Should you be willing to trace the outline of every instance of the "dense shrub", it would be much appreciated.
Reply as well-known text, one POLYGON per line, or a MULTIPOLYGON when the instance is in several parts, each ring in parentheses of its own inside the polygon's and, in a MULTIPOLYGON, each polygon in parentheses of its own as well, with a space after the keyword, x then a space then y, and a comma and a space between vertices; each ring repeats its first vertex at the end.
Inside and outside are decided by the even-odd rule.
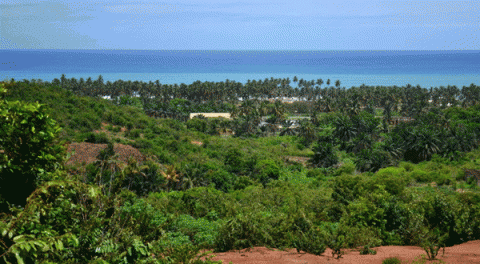
POLYGON ((384 259, 382 262, 382 264, 400 264, 403 262, 397 257, 389 257, 391 258, 384 259))
POLYGON ((375 172, 382 168, 389 166, 391 162, 390 159, 389 154, 385 151, 378 149, 364 149, 357 153, 356 160, 356 167, 359 171, 364 172, 375 172))
POLYGON ((195 244, 205 248, 212 248, 215 244, 216 239, 218 235, 218 230, 220 226, 219 222, 212 221, 202 218, 196 219, 189 215, 181 215, 175 219, 170 228, 184 234, 195 244))
POLYGON ((233 186, 234 191, 235 190, 239 190, 244 189, 249 186, 252 186, 260 183, 257 181, 247 176, 239 176, 238 178, 237 176, 233 186))
POLYGON ((253 178, 256 179, 265 186, 267 183, 273 180, 277 180, 279 177, 280 173, 280 169, 279 167, 274 161, 270 160, 261 160, 256 164, 254 173, 253 178))
POLYGON ((422 183, 431 182, 435 180, 434 176, 431 172, 427 172, 419 169, 414 169, 410 174, 410 176, 418 182, 422 183))
POLYGON ((100 133, 89 132, 86 136, 85 142, 99 144, 107 144, 112 142, 104 132, 100 133))
POLYGON ((207 132, 207 127, 208 123, 206 119, 199 118, 195 117, 196 118, 190 119, 186 122, 187 129, 188 129, 205 133, 207 132))
MULTIPOLYGON (((10 102, 4 99, 5 95, 7 91, 0 82, 0 147, 2 151, 0 155, 0 202, 4 200, 12 204, 19 205, 25 205, 26 199, 39 183, 52 179, 50 174, 61 168, 65 151, 56 138, 61 131, 60 127, 55 120, 50 117, 47 113, 47 107, 38 103, 28 103, 17 101, 10 102)), ((0 208, 0 213, 6 209, 0 208)))
POLYGON ((223 193, 211 187, 198 187, 187 190, 183 195, 182 199, 184 206, 183 211, 197 218, 206 217, 208 216, 210 212, 215 212, 219 217, 223 217, 225 214, 225 205, 223 202, 225 199, 223 193))
POLYGON ((140 137, 140 133, 143 132, 139 129, 134 129, 126 131, 125 136, 131 138, 131 139, 135 139, 140 137))
POLYGON ((318 142, 312 149, 314 153, 313 157, 309 160, 309 163, 313 165, 311 166, 325 168, 331 167, 337 164, 338 163, 338 159, 335 152, 332 144, 330 143, 322 142, 318 142))
POLYGON ((227 192, 232 189, 235 182, 235 178, 234 175, 222 169, 217 169, 219 170, 212 170, 209 172, 205 174, 205 178, 210 182, 215 184, 215 188, 224 192, 227 192))
POLYGON ((72 117, 69 123, 70 128, 79 130, 81 132, 90 132, 95 129, 99 129, 101 126, 101 120, 96 116, 95 116, 88 114, 80 114, 72 117))
POLYGON ((404 189, 410 182, 410 177, 408 177, 402 168, 387 167, 389 168, 382 169, 375 174, 375 175, 371 177, 368 183, 370 186, 374 186, 376 184, 383 185, 388 192, 393 195, 397 195, 401 194, 404 189))
POLYGON ((333 191, 332 196, 333 200, 341 203, 347 205, 356 199, 363 194, 362 181, 362 176, 356 176, 344 175, 336 178, 333 182, 333 187, 332 185, 333 191))
POLYGON ((319 168, 311 168, 313 169, 308 169, 307 174, 306 172, 306 177, 313 178, 320 178, 324 176, 324 170, 323 170, 319 168))

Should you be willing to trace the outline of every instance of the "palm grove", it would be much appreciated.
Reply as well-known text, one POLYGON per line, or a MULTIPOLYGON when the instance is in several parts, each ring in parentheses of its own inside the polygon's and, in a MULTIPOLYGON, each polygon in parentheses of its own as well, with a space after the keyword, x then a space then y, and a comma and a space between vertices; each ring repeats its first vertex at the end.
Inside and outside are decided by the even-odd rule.
POLYGON ((5 83, 0 115, 2 119, 0 145, 3 151, 0 170, 1 220, 0 257, 6 262, 82 262, 95 261, 99 263, 205 263, 210 261, 197 258, 200 247, 220 251, 253 246, 290 247, 320 255, 329 246, 339 258, 343 248, 373 247, 379 245, 422 245, 433 259, 440 247, 480 238, 480 196, 475 182, 465 178, 464 169, 477 169, 480 118, 479 111, 480 89, 475 85, 459 88, 452 86, 426 89, 418 86, 389 87, 369 86, 342 88, 340 81, 314 81, 293 78, 294 88, 288 79, 269 79, 240 83, 233 81, 167 85, 157 82, 122 81, 104 82, 101 76, 97 79, 68 79, 64 76, 49 83, 38 80, 9 81, 5 83), (65 142, 84 142, 109 144, 93 164, 66 167, 65 142), (147 155, 147 160, 141 163, 131 160, 122 167, 113 149, 113 143, 129 144, 147 155), (231 112, 233 119, 186 118, 193 112, 231 112), (310 162, 305 166, 288 158, 293 156, 308 157, 310 162), (108 123, 109 134, 92 132, 101 128, 101 123, 108 123), (278 99, 284 97, 300 99, 287 104, 278 99), (192 140, 203 141, 202 147, 191 144, 192 140), (454 192, 458 187, 471 190, 464 193, 454 192), (294 119, 300 120, 298 126, 292 126, 294 119), (111 100, 102 100, 100 96, 110 96, 111 100), (424 184, 435 181, 436 187, 424 184))

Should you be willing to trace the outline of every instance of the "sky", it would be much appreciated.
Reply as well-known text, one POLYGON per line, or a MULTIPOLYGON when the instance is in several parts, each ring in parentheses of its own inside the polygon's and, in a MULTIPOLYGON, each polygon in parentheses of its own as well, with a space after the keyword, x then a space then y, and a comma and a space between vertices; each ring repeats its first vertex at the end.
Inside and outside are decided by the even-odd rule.
POLYGON ((281 0, 272 1, 246 0, 213 0, 119 1, 79 1, 1 0, 0 5, 0 49, 123 49, 146 50, 480 50, 480 0, 470 1, 379 1, 375 0, 361 1, 303 1, 281 0))

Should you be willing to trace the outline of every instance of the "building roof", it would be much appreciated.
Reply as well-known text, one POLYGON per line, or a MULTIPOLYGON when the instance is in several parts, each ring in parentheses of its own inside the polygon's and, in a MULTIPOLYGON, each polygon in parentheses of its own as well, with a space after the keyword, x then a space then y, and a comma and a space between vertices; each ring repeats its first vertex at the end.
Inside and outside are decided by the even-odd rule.
POLYGON ((212 118, 221 117, 229 119, 231 118, 231 114, 229 113, 190 113, 190 119, 191 119, 196 116, 202 115, 206 117, 207 118, 212 118))

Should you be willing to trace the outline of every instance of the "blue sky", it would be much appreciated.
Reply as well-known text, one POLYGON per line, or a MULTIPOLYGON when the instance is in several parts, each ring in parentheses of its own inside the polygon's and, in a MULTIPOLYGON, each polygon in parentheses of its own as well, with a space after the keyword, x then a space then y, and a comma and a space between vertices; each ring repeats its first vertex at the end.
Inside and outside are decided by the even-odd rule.
POLYGON ((480 50, 480 1, 290 1, 195 0, 139 1, 75 1, 3 0, 0 5, 0 49, 107 49, 176 50, 480 50))

